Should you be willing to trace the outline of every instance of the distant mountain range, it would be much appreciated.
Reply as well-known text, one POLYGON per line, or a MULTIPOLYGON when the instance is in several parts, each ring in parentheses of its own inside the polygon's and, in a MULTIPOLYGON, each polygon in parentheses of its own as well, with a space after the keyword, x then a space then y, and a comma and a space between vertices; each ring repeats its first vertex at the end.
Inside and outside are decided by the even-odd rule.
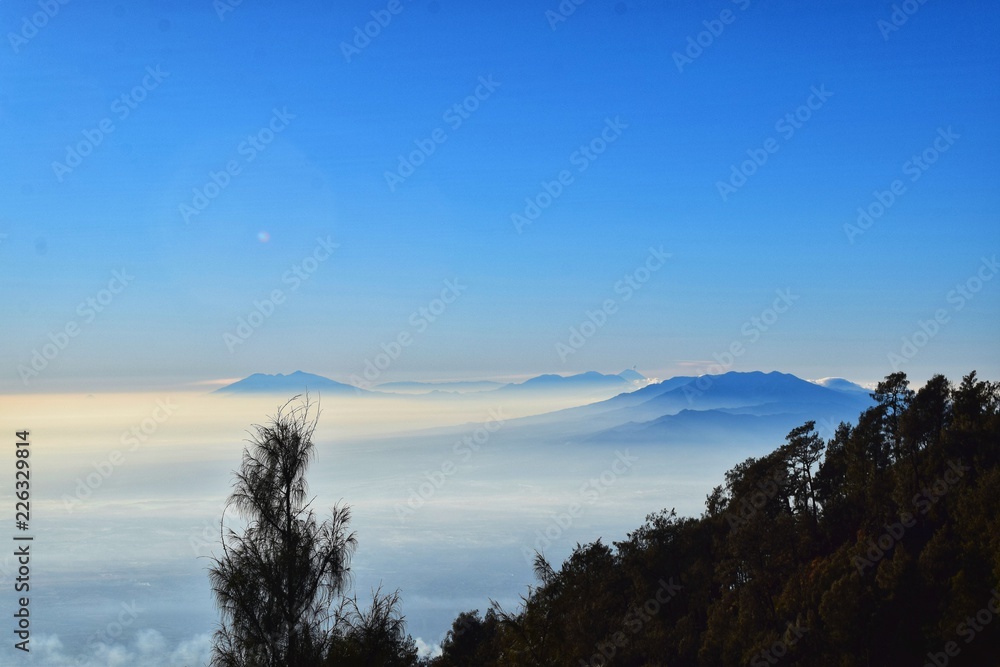
POLYGON ((874 404, 867 390, 846 380, 821 384, 778 372, 730 372, 721 375, 673 378, 596 403, 517 420, 518 426, 590 442, 613 442, 619 445, 673 442, 715 442, 727 438, 745 441, 757 437, 771 440, 783 436, 792 428, 810 420, 816 421, 818 428, 827 438, 840 421, 854 422, 860 412, 874 404))
POLYGON ((537 400, 555 397, 578 399, 580 406, 507 421, 502 436, 530 437, 538 442, 574 442, 620 446, 653 444, 691 444, 727 442, 773 441, 807 420, 815 421, 822 436, 829 437, 839 421, 855 422, 859 413, 874 403, 867 389, 840 377, 811 381, 780 372, 729 372, 721 375, 679 376, 654 383, 633 370, 614 375, 589 372, 569 376, 541 375, 519 383, 504 384, 485 381, 447 382, 388 382, 368 391, 318 375, 297 371, 288 375, 255 374, 216 391, 223 394, 306 393, 382 397, 408 397, 414 400, 437 397, 466 396, 537 400))
POLYGON ((272 375, 257 373, 219 389, 214 393, 301 393, 307 391, 341 394, 396 394, 423 395, 443 393, 465 394, 469 393, 500 392, 504 395, 528 395, 537 393, 566 392, 587 395, 599 393, 605 398, 619 393, 632 391, 648 383, 648 379, 632 369, 617 375, 607 375, 595 372, 589 372, 568 376, 550 374, 535 377, 520 383, 503 383, 486 381, 426 382, 394 382, 380 384, 368 391, 318 375, 299 371, 287 375, 281 374, 272 375))
MULTIPOLYGON (((628 397, 617 397, 591 407, 601 410, 616 410, 627 414, 630 419, 644 421, 686 410, 699 410, 737 409, 755 414, 773 414, 777 412, 807 412, 817 407, 840 406, 853 411, 867 396, 863 389, 859 392, 841 385, 835 388, 827 387, 801 379, 793 375, 775 372, 765 373, 757 371, 748 373, 731 372, 721 375, 692 378, 677 378, 640 389, 628 397)), ((853 387, 861 388, 848 382, 853 387)))
POLYGON ((628 378, 621 374, 615 375, 608 375, 592 371, 569 376, 550 374, 538 376, 517 384, 509 384, 497 389, 497 394, 517 394, 521 395, 559 391, 572 391, 587 394, 600 392, 606 395, 633 391, 642 386, 646 378, 634 371, 625 371, 630 374, 628 378))

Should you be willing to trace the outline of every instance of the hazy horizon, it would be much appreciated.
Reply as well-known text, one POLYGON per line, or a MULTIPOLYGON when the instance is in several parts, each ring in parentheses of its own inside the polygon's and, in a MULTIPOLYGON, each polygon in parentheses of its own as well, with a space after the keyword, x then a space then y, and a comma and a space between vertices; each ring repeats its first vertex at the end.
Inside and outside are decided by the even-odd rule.
MULTIPOLYGON (((323 377, 346 385, 355 386, 350 375, 329 375, 309 369, 297 367, 293 369, 275 370, 268 373, 250 370, 246 375, 222 378, 181 379, 177 378, 157 378, 136 386, 133 380, 103 377, 90 379, 64 379, 46 386, 35 387, 33 391, 23 391, 12 388, 6 391, 0 390, 0 395, 72 395, 98 393, 113 394, 126 392, 130 386, 140 393, 155 391, 203 393, 208 394, 258 373, 266 375, 290 375, 296 372, 303 372, 323 377)), ((594 371, 606 375, 616 375, 630 368, 620 370, 587 368, 579 370, 553 372, 521 373, 513 375, 451 375, 447 376, 427 375, 388 378, 366 386, 368 390, 378 393, 408 395, 383 386, 397 383, 442 384, 466 382, 493 382, 499 385, 516 384, 544 375, 557 375, 565 377, 594 371)), ((814 384, 833 379, 842 379, 872 390, 885 376, 860 379, 837 374, 812 377, 802 375, 780 368, 752 368, 730 369, 713 360, 672 374, 658 373, 637 368, 650 382, 660 382, 677 377, 713 376, 733 372, 737 373, 774 372, 793 375, 814 384)), ((948 378, 956 383, 969 372, 975 370, 980 378, 990 379, 984 372, 974 367, 948 378)), ((912 377, 908 374, 911 385, 920 388, 932 375, 912 377)), ((478 388, 474 393, 491 390, 478 388)))
MULTIPOLYGON (((207 579, 207 555, 218 549, 218 522, 251 424, 265 422, 286 400, 273 395, 247 397, 155 392, 80 396, 24 396, 7 405, 21 422, 38 424, 31 437, 47 446, 36 451, 38 539, 36 645, 43 655, 87 655, 95 667, 104 659, 93 639, 128 604, 141 610, 111 643, 142 664, 144 631, 157 630, 169 653, 184 645, 204 651, 217 618, 207 579), (92 622, 82 620, 83 609, 97 609, 92 622), (58 636, 63 653, 56 652, 53 636, 58 636)), ((471 608, 487 609, 491 595, 512 609, 534 576, 523 551, 537 546, 533 531, 545 529, 578 496, 580 483, 611 467, 619 448, 593 445, 577 448, 570 462, 565 445, 525 435, 509 435, 503 430, 518 416, 537 412, 516 399, 470 403, 443 399, 439 410, 427 411, 428 401, 398 397, 368 398, 337 397, 321 399, 316 458, 307 477, 321 517, 335 501, 350 505, 360 545, 354 562, 355 592, 363 597, 378 584, 401 589, 408 630, 429 647, 439 642, 456 614, 471 608), (458 452, 456 443, 499 414, 500 425, 479 449, 458 452), (412 510, 407 503, 448 460, 458 468, 412 510), (446 586, 437 571, 447 561, 453 578, 446 586), (393 406, 397 418, 386 422, 386 402, 393 406), (486 561, 494 575, 484 578, 481 569, 486 561)), ((705 495, 734 461, 763 448, 751 438, 741 446, 654 456, 648 451, 630 450, 643 461, 641 470, 630 468, 593 498, 585 510, 544 552, 556 562, 568 555, 576 541, 621 539, 649 513, 670 506, 692 516, 701 510, 705 495)), ((10 582, 15 562, 0 558, 0 575, 10 582)))

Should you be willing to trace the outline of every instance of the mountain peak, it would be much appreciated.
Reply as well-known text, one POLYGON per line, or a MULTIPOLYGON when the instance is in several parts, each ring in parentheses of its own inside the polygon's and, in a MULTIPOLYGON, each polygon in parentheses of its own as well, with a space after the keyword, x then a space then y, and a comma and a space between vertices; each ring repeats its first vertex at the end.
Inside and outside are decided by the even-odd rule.
POLYGON ((288 375, 280 373, 275 374, 255 373, 243 379, 216 390, 214 393, 232 394, 249 393, 274 393, 278 394, 303 393, 309 391, 324 392, 340 394, 363 394, 370 393, 351 385, 337 382, 326 377, 298 370, 288 375))
POLYGON ((626 369, 619 373, 618 372, 618 376, 630 382, 641 382, 647 380, 645 376, 633 369, 626 369))

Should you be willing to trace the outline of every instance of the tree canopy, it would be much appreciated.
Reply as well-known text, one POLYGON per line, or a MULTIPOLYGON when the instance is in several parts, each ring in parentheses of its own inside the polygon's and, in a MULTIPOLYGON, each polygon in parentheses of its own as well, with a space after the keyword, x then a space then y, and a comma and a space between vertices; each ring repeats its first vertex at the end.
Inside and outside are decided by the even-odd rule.
POLYGON ((523 596, 520 608, 510 613, 494 605, 483 617, 477 611, 460 614, 444 642, 436 666, 618 665, 639 667, 799 665, 813 667, 866 667, 872 665, 997 665, 1000 652, 1000 439, 1000 385, 978 380, 973 371, 955 388, 940 374, 914 393, 903 373, 892 374, 873 391, 874 406, 862 413, 854 425, 842 423, 825 443, 811 421, 793 429, 772 453, 737 464, 707 498, 705 512, 698 518, 679 518, 672 510, 653 514, 621 542, 579 545, 558 571, 540 558, 535 569, 540 583, 523 596))

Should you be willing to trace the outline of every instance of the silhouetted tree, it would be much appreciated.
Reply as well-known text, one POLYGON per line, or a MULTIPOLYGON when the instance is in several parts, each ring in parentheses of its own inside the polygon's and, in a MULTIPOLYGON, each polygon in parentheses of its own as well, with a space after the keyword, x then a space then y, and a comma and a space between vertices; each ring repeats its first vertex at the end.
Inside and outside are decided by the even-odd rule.
POLYGON ((699 519, 678 519, 671 510, 649 515, 645 524, 609 549, 600 542, 579 546, 559 569, 539 558, 534 565, 540 585, 529 589, 518 612, 496 612, 494 625, 472 613, 459 616, 435 666, 612 665, 626 667, 780 665, 784 667, 857 667, 947 662, 946 646, 960 647, 956 665, 996 665, 1000 649, 1000 622, 991 610, 1000 596, 1000 387, 969 374, 956 389, 942 376, 935 376, 914 395, 902 372, 888 376, 875 392, 876 405, 862 413, 854 426, 842 422, 825 448, 810 421, 790 432, 785 443, 772 453, 737 464, 707 498, 705 513, 699 519), (680 589, 667 602, 656 597, 665 582, 680 589))
POLYGON ((884 432, 887 441, 891 444, 893 459, 895 461, 902 459, 901 450, 900 417, 908 407, 915 393, 909 389, 909 382, 904 372, 896 372, 886 376, 885 381, 879 382, 874 393, 870 394, 882 410, 884 432))
POLYGON ((332 667, 408 667, 417 663, 417 649, 414 640, 405 633, 405 622, 400 610, 401 602, 398 590, 384 595, 380 588, 373 592, 372 605, 365 610, 360 606, 356 596, 345 597, 336 615, 333 637, 325 665, 332 667))
POLYGON ((331 609, 334 599, 343 592, 348 582, 350 559, 357 543, 353 533, 348 532, 349 508, 335 506, 329 519, 319 524, 307 501, 306 469, 314 451, 312 439, 317 420, 309 416, 311 406, 307 400, 289 409, 290 401, 265 425, 254 425, 226 509, 232 509, 246 522, 242 534, 226 527, 223 515, 222 553, 210 569, 210 580, 222 618, 214 639, 212 663, 214 667, 317 667, 329 650, 333 620, 331 609))
POLYGON ((814 480, 819 501, 825 512, 831 506, 842 502, 846 497, 846 490, 845 485, 847 473, 847 467, 846 448, 852 434, 852 425, 842 421, 835 430, 832 438, 827 442, 824 456, 814 480))
POLYGON ((941 438, 951 419, 951 398, 952 390, 947 378, 940 374, 932 377, 913 397, 907 410, 902 415, 900 421, 900 431, 903 454, 906 458, 910 472, 909 484, 901 484, 903 498, 909 498, 923 483, 918 464, 919 452, 930 446, 933 451, 938 451, 941 438))
POLYGON ((435 663, 439 667, 483 667, 498 664, 495 660, 490 660, 489 656, 495 652, 495 643, 499 634, 500 621, 495 610, 491 608, 487 610, 485 617, 481 618, 478 610, 461 613, 453 624, 441 646, 442 653, 435 663))
POLYGON ((795 505, 801 512, 810 514, 814 523, 819 520, 813 468, 821 458, 824 450, 824 443, 815 430, 815 421, 809 421, 791 431, 786 438, 786 444, 783 449, 789 465, 791 482, 795 495, 795 505))

